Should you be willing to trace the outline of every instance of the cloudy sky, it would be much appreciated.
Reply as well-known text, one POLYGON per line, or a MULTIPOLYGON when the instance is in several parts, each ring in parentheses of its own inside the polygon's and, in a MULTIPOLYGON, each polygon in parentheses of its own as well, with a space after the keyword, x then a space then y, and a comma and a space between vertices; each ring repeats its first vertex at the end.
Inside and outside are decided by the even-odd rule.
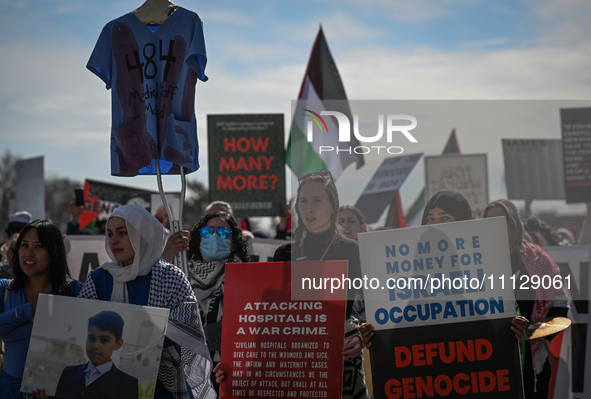
MULTIPOLYGON (((350 100, 591 100, 591 2, 583 0, 511 0, 500 2, 477 0, 367 0, 363 2, 350 0, 279 1, 275 0, 222 0, 203 2, 185 0, 176 3, 199 14, 203 21, 208 55, 207 74, 211 80, 197 87, 197 112, 200 146, 206 148, 206 115, 212 113, 284 113, 287 125, 291 117, 290 101, 296 98, 318 27, 322 25, 350 100)), ((110 94, 98 78, 86 70, 85 66, 103 25, 138 7, 142 2, 115 0, 24 0, 14 1, 0 0, 0 148, 23 158, 44 155, 46 175, 67 176, 82 181, 87 178, 152 189, 157 189, 154 177, 111 178, 109 172, 110 94)), ((440 153, 452 128, 456 127, 462 153, 489 153, 489 163, 491 197, 503 196, 504 192, 500 139, 511 137, 501 131, 491 134, 459 129, 463 122, 459 119, 430 132, 413 151, 433 155, 440 153)), ((338 183, 347 203, 354 203, 360 190, 345 189, 346 182, 367 181, 377 166, 374 161, 358 172, 349 166, 338 183)), ((533 129, 523 129, 518 138, 561 138, 557 109, 552 123, 533 129)), ((402 187, 404 205, 409 206, 422 185, 421 168, 402 187)), ((172 177, 164 179, 166 190, 179 190, 178 179, 172 177)), ((189 176, 207 183, 207 167, 189 176)), ((207 153, 201 152, 201 164, 207 166, 207 153)))

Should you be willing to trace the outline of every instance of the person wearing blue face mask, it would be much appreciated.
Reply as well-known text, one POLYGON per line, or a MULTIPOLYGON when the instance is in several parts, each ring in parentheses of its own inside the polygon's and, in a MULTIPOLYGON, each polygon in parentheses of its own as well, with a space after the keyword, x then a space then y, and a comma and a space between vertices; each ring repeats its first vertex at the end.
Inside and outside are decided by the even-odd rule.
MULTIPOLYGON (((242 231, 233 217, 225 212, 219 211, 204 215, 191 231, 189 244, 188 259, 189 279, 198 302, 212 360, 216 363, 220 361, 221 338, 225 268, 226 263, 249 262, 250 258, 247 246, 242 236, 242 231)), ((216 391, 219 391, 219 386, 212 373, 212 382, 216 391)))

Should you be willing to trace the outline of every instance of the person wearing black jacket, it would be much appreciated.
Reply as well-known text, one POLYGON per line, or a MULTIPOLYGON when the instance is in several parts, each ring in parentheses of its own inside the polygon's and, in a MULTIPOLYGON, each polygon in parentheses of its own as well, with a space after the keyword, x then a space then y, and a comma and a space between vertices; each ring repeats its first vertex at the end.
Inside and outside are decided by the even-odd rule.
MULTIPOLYGON (((339 206, 338 192, 329 171, 320 171, 298 177, 299 186, 297 193, 296 212, 298 219, 298 225, 293 233, 294 242, 280 246, 274 254, 274 261, 305 261, 348 260, 348 277, 352 280, 361 277, 358 242, 347 238, 340 234, 337 221, 339 206)), ((353 300, 348 300, 346 310, 346 336, 342 353, 344 361, 344 373, 353 377, 344 379, 342 398, 368 398, 363 370, 362 349, 365 344, 364 339, 369 340, 371 328, 364 326, 357 330, 358 321, 351 316, 353 300)), ((348 298, 354 298, 358 290, 353 289, 348 292, 348 298)))

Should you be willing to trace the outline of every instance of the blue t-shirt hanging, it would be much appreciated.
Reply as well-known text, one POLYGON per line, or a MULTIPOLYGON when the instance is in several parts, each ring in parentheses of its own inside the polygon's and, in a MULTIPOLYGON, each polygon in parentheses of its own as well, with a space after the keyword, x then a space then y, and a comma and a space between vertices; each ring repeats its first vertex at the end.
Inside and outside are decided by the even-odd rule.
POLYGON ((155 160, 159 158, 162 174, 179 174, 181 165, 187 174, 199 169, 197 131, 194 107, 196 80, 208 80, 205 74, 206 56, 202 22, 197 14, 180 7, 155 31, 141 22, 134 14, 130 13, 108 23, 102 30, 86 68, 101 78, 112 92, 111 165, 111 174, 117 176, 134 176, 140 174, 156 174, 155 160))

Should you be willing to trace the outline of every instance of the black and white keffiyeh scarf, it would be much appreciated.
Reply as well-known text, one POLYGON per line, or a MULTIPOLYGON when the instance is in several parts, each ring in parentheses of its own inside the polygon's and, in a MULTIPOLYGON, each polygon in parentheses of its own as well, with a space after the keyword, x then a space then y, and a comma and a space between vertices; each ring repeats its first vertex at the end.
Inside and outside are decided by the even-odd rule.
MULTIPOLYGON (((359 356, 353 357, 346 360, 343 365, 343 386, 342 399, 369 399, 366 386, 363 364, 363 357, 360 352, 359 356)), ((345 327, 345 339, 351 339, 360 334, 357 328, 359 324, 358 320, 354 317, 350 317, 346 320, 345 327)))
POLYGON ((226 263, 241 263, 239 256, 234 255, 224 261, 206 262, 202 262, 192 259, 188 261, 189 277, 190 283, 200 308, 206 319, 211 310, 208 304, 217 291, 223 291, 223 287, 225 274, 225 267, 226 263))
MULTIPOLYGON (((194 294, 183 272, 175 266, 159 259, 153 267, 147 306, 166 308, 170 309, 169 320, 166 336, 181 347, 180 355, 174 347, 167 347, 163 349, 158 378, 171 394, 176 398, 186 399, 190 398, 185 381, 189 384, 194 398, 215 399, 216 395, 209 378, 213 367, 207 347, 198 308, 194 294)), ((92 278, 88 278, 79 296, 80 298, 100 299, 93 282, 92 278)))
MULTIPOLYGON (((225 261, 207 262, 202 262, 192 259, 188 261, 189 277, 190 283, 197 301, 202 317, 202 321, 204 325, 216 323, 221 321, 223 312, 223 299, 225 275, 225 267, 226 263, 238 263, 242 262, 238 256, 233 255, 225 261)), ((211 353, 214 361, 220 361, 220 356, 219 350, 211 353)))

